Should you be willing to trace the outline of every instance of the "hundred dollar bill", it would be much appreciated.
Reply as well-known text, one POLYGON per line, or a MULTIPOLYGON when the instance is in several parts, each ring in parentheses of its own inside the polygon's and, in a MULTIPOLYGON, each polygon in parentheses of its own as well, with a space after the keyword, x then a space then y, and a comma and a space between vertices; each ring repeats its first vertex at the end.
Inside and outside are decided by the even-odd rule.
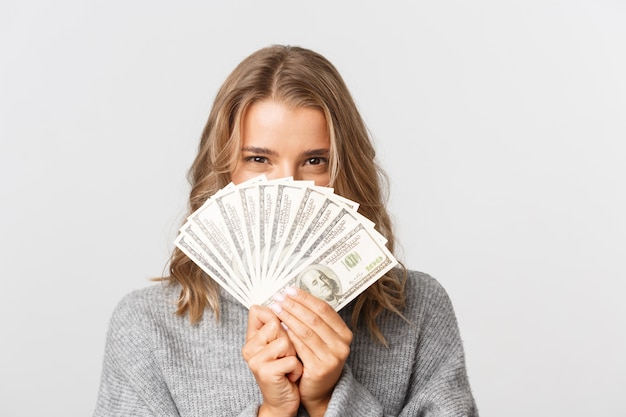
POLYGON ((210 255, 212 252, 202 248, 202 244, 194 240, 191 234, 184 232, 179 234, 175 242, 176 246, 224 289, 232 295, 232 296, 249 309, 251 297, 241 286, 235 284, 233 277, 233 273, 228 273, 224 271, 224 265, 217 259, 210 255))
POLYGON ((214 242, 206 238, 202 230, 201 226, 194 222, 187 222, 185 226, 180 232, 179 236, 183 236, 187 237, 187 242, 199 253, 205 257, 206 261, 212 263, 218 270, 223 272, 223 276, 227 277, 228 281, 231 286, 239 288, 248 296, 254 287, 246 275, 242 274, 236 265, 224 253, 223 246, 215 246, 214 242))
MULTIPOLYGON (((310 258, 291 274, 291 278, 281 286, 281 290, 288 286, 294 286, 305 290, 327 302, 338 311, 360 294, 392 268, 397 265, 397 261, 384 245, 381 245, 377 238, 372 235, 364 225, 359 224, 317 256, 310 258)), ((268 306, 273 303, 272 294, 261 294, 261 303, 268 306)), ((259 300, 254 293, 252 303, 258 303, 259 300)))
POLYGON ((246 263, 250 260, 245 252, 242 240, 241 227, 243 219, 238 220, 239 212, 235 205, 239 199, 236 190, 232 189, 213 198, 190 216, 190 222, 194 223, 200 230, 199 235, 207 245, 214 249, 216 253, 237 275, 232 278, 248 283, 248 288, 253 281, 249 277, 250 270, 246 263))
MULTIPOLYGON (((239 258, 235 263, 238 267, 243 268, 243 271, 247 276, 252 284, 257 280, 254 268, 247 224, 247 218, 250 214, 245 212, 243 204, 247 200, 242 200, 239 190, 234 192, 224 194, 214 199, 215 203, 219 209, 221 219, 225 226, 225 230, 229 232, 230 236, 230 240, 234 246, 234 256, 239 258)), ((200 218, 203 218, 201 213, 200 218)))
MULTIPOLYGON (((330 244, 335 240, 339 239, 343 234, 348 232, 362 220, 362 216, 348 207, 342 202, 327 196, 315 218, 297 243, 293 245, 291 251, 285 254, 281 270, 278 276, 278 280, 284 279, 286 275, 300 264, 305 261, 330 244)), ((371 228, 372 224, 365 222, 364 227, 371 228)))
POLYGON ((308 187, 315 183, 304 181, 294 181, 289 183, 277 184, 275 206, 270 237, 270 240, 265 243, 269 245, 268 257, 266 261, 268 265, 266 272, 266 277, 274 280, 276 267, 282 258, 287 238, 292 226, 296 222, 300 222, 302 218, 298 217, 299 209, 308 187))
POLYGON ((236 185, 231 183, 211 196, 201 207, 189 216, 175 241, 176 245, 229 293, 247 307, 254 303, 266 302, 273 294, 298 277, 298 285, 309 282, 308 288, 334 288, 338 302, 328 299, 338 310, 397 263, 386 247, 386 239, 376 231, 374 223, 357 212, 359 204, 335 194, 332 188, 315 186, 311 181, 294 181, 292 177, 267 181, 264 175, 236 185), (342 265, 350 269, 340 274, 334 268, 342 265), (357 276, 358 267, 367 271, 357 276), (329 277, 337 276, 334 287, 329 277), (342 263, 335 262, 343 255, 342 263), (312 280, 317 273, 318 279, 312 280))
POLYGON ((301 246, 297 243, 305 241, 303 235, 311 230, 312 224, 318 222, 321 214, 317 215, 328 199, 328 191, 323 189, 324 187, 314 187, 307 187, 298 205, 289 231, 283 240, 277 265, 274 271, 275 275, 280 276, 280 274, 290 262, 298 257, 301 246))
POLYGON ((244 217, 246 236, 245 234, 244 244, 246 252, 250 258, 250 264, 251 271, 250 276, 253 281, 251 285, 255 286, 260 284, 260 273, 261 267, 259 258, 260 254, 259 219, 259 191, 258 186, 254 185, 239 188, 239 196, 244 217))
POLYGON ((272 254, 270 253, 272 236, 274 224, 274 218, 276 214, 277 207, 276 207, 278 191, 277 184, 284 183, 291 180, 291 178, 271 180, 258 184, 259 192, 259 212, 261 217, 259 221, 260 251, 260 280, 262 284, 266 281, 271 281, 271 277, 268 276, 269 265, 272 254))
MULTIPOLYGON (((245 270, 240 262, 232 262, 237 257, 233 251, 233 246, 224 232, 224 227, 232 224, 234 220, 225 221, 223 217, 215 217, 204 222, 199 218, 203 214, 210 217, 209 213, 214 209, 218 199, 231 194, 240 187, 249 186, 255 183, 266 180, 266 176, 262 175, 236 186, 232 183, 221 189, 212 196, 197 210, 188 217, 186 223, 181 227, 179 235, 175 242, 176 246, 216 281, 243 304, 249 307, 250 293, 254 285, 246 275, 241 273, 245 270)), ((252 208, 250 216, 255 212, 252 208)), ((222 203, 221 215, 224 204, 222 203)))

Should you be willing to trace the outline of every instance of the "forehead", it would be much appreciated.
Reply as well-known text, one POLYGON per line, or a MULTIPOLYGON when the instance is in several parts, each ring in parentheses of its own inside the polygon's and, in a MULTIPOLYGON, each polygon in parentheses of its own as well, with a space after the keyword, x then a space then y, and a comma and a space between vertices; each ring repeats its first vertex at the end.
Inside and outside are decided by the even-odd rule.
POLYGON ((264 100, 252 104, 245 110, 241 122, 241 131, 244 142, 260 140, 266 140, 280 138, 303 138, 310 142, 330 141, 328 124, 324 113, 317 108, 305 107, 294 107, 280 101, 264 100))
POLYGON ((268 98, 267 99, 257 100, 253 101, 246 105, 240 115, 240 119, 242 122, 256 115, 262 115, 265 117, 272 114, 283 113, 281 114, 313 113, 317 113, 326 121, 326 112, 323 107, 315 105, 307 105, 294 103, 287 100, 268 98))

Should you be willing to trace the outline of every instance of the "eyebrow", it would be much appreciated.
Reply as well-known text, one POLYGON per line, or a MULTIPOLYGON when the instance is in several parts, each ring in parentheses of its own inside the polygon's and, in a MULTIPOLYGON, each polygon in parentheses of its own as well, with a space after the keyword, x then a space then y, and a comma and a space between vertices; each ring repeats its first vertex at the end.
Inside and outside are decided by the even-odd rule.
POLYGON ((279 154, 275 151, 268 148, 259 147, 253 146, 245 146, 247 147, 242 147, 241 151, 244 152, 267 155, 273 155, 275 156, 279 154))
POLYGON ((304 152, 303 151, 303 156, 309 157, 322 156, 327 156, 329 153, 329 149, 311 149, 313 150, 308 150, 304 152))
MULTIPOLYGON (((268 148, 252 146, 246 146, 242 147, 241 151, 244 152, 254 153, 264 155, 270 155, 277 156, 278 152, 274 150, 268 148)), ((308 157, 325 156, 329 155, 329 149, 321 148, 323 149, 315 149, 307 150, 302 153, 302 156, 308 157)))

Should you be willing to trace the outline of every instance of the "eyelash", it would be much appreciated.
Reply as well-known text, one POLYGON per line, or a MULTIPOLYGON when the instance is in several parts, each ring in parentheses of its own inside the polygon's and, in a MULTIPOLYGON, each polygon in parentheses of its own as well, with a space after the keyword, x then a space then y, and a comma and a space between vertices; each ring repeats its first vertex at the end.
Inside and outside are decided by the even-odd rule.
MULTIPOLYGON (((306 159, 305 164, 314 165, 327 164, 328 162, 328 158, 322 157, 312 157, 306 159)), ((268 158, 263 156, 250 156, 243 159, 247 162, 263 163, 267 163, 268 162, 268 158)))
POLYGON ((261 156, 250 156, 243 159, 247 162, 249 162, 264 163, 268 161, 268 158, 261 156))
POLYGON ((306 160, 306 162, 312 165, 328 164, 328 159, 323 157, 311 157, 306 160))

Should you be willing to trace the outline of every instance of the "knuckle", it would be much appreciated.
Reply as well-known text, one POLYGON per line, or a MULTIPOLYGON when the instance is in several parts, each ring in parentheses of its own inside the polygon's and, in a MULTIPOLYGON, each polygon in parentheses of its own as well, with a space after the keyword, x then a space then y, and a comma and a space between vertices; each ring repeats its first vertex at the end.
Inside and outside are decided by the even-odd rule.
POLYGON ((251 343, 246 343, 242 348, 241 350, 242 356, 246 362, 250 363, 261 349, 258 345, 251 343))
POLYGON ((264 325, 265 329, 269 331, 269 333, 274 334, 277 329, 279 325, 279 322, 277 318, 275 319, 273 318, 270 320, 264 325))
POLYGON ((301 338, 306 339, 310 338, 311 337, 313 333, 312 330, 307 327, 304 327, 304 328, 300 330, 299 335, 301 338))
POLYGON ((335 360, 331 363, 333 364, 333 368, 336 368, 342 366, 344 362, 344 358, 342 357, 340 358, 335 358, 335 360))
POLYGON ((257 305, 251 305, 249 309, 248 316, 251 317, 256 317, 260 315, 260 313, 261 315, 263 310, 261 306, 257 305))
POLYGON ((287 359, 288 364, 295 369, 300 367, 303 365, 302 364, 298 358, 294 355, 288 355, 286 361, 287 359))
POLYGON ((350 346, 342 343, 341 343, 334 345, 332 348, 333 356, 332 354, 332 359, 338 361, 338 362, 342 362, 346 360, 350 353, 350 346))
POLYGON ((352 343, 353 337, 353 332, 350 330, 346 328, 344 332, 342 332, 342 335, 341 335, 344 341, 349 345, 352 343))
POLYGON ((342 346, 338 351, 339 359, 340 357, 343 361, 344 360, 349 356, 350 350, 348 346, 342 346))
POLYGON ((261 330, 262 334, 268 341, 273 339, 277 337, 281 329, 280 322, 277 318, 273 318, 266 322, 261 330))
POLYGON ((242 348, 241 353, 242 351, 242 356, 247 363, 250 357, 250 348, 246 345, 242 348))
POLYGON ((293 308, 295 304, 294 300, 287 297, 281 304, 284 308, 290 309, 293 308))
POLYGON ((244 359, 248 364, 251 368, 255 363, 254 356, 252 351, 248 349, 247 349, 243 357, 244 357, 244 359))
POLYGON ((318 309, 319 314, 324 315, 324 316, 334 311, 334 310, 328 303, 324 302, 323 302, 319 304, 318 309))
POLYGON ((320 325, 323 321, 320 316, 316 315, 313 315, 309 321, 311 326, 316 327, 320 325))
POLYGON ((286 337, 278 337, 275 342, 279 351, 282 352, 288 352, 290 349, 290 343, 288 338, 286 337))

